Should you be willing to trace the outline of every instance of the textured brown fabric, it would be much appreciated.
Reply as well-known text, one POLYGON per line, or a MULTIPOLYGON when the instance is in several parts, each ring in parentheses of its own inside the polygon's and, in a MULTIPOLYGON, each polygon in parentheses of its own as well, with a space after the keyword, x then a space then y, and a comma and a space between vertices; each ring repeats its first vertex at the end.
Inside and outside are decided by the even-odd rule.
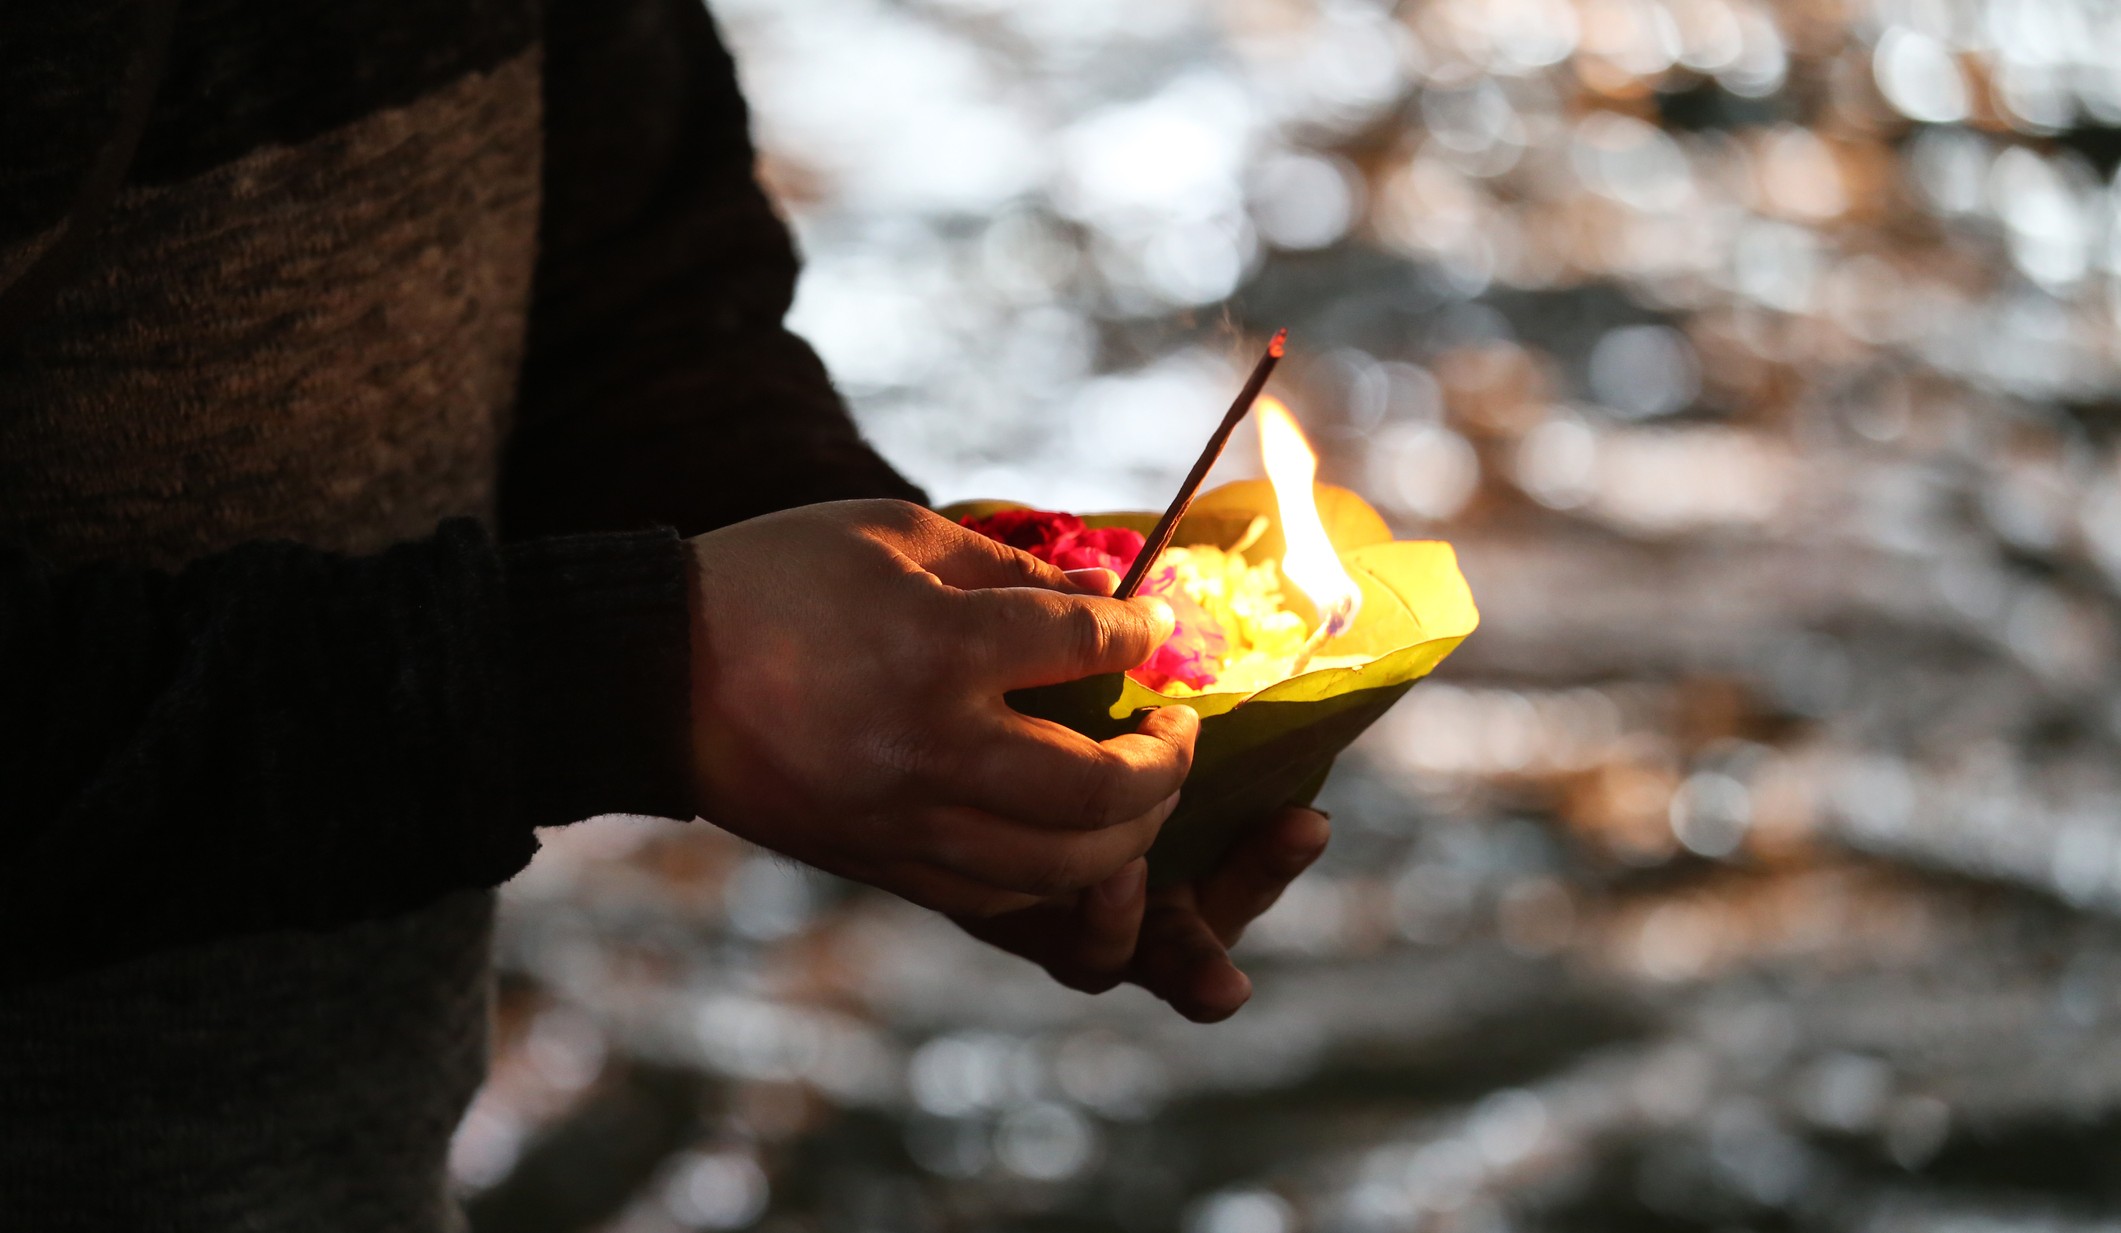
MULTIPOLYGON (((279 538, 364 553, 428 534, 447 516, 492 516, 499 449, 513 402, 536 246, 540 140, 538 54, 533 51, 292 147, 267 147, 186 181, 125 191, 91 260, 53 307, 63 322, 32 367, 0 368, 0 533, 61 564, 107 558, 168 568, 249 540, 279 538)), ((450 1132, 483 1075, 492 894, 469 892, 416 912, 323 934, 281 933, 188 948, 0 996, 0 1090, 36 1098, 32 1108, 1 1098, 17 1194, 0 1197, 45 1213, 38 1229, 111 1227, 92 1195, 74 1197, 78 1222, 48 1210, 60 1198, 24 1194, 37 1178, 69 1178, 90 1158, 116 1194, 152 1200, 122 1209, 178 1230, 437 1230, 455 1221, 444 1168, 450 1132)))
MULTIPOLYGON (((209 680, 94 681, 111 699, 57 746, 86 772, 37 787, 50 816, 0 820, 34 851, 62 853, 66 886, 93 886, 99 857, 137 891, 158 875, 139 850, 171 853, 170 878, 224 840, 209 802, 224 781, 257 843, 214 865, 217 874, 309 850, 275 835, 274 803, 299 802, 305 785, 271 757, 311 758, 302 767, 434 785, 421 824, 478 795, 517 758, 516 783, 574 808, 626 808, 612 770, 583 762, 582 747, 666 793, 683 772, 683 599, 669 530, 480 547, 456 515, 548 536, 664 523, 689 532, 801 500, 918 494, 863 446, 809 351, 779 326, 795 277, 787 238, 752 181, 742 107, 727 60, 695 0, 336 0, 183 0, 168 79, 133 173, 75 279, 32 327, 0 348, 0 547, 25 547, 63 571, 58 581, 0 558, 0 580, 32 595, 31 617, 76 611, 48 595, 84 596, 143 664, 214 665, 162 644, 227 635, 215 652, 237 657, 272 642, 271 672, 216 695, 209 680), (318 554, 388 550, 417 566, 376 611, 458 668, 514 663, 530 736, 460 773, 315 756, 338 733, 330 693, 302 687, 314 641, 274 632, 303 617, 298 586, 248 606, 214 586, 390 573, 318 554), (195 610, 238 630, 153 625, 90 601, 185 591, 208 593, 195 610), (184 805, 67 834, 86 794, 184 805), (625 670, 608 694, 653 698, 655 726, 625 725, 596 687, 625 670), (187 724, 193 713, 250 724, 251 745, 217 745, 187 724), (97 560, 187 572, 176 581, 86 565, 97 560), (488 640, 505 588, 514 636, 488 640), (455 625, 424 611, 465 597, 455 625), (177 764, 194 749, 211 756, 208 775, 177 764), (274 741, 268 720, 285 714, 296 739, 274 741), (608 750, 574 737, 603 720, 608 750), (156 842, 97 846, 127 828, 156 842)), ((325 928, 294 905, 283 916, 313 929, 255 931, 137 956, 0 993, 0 1230, 437 1232, 459 1222, 446 1196, 444 1148, 482 1070, 492 894, 475 889, 368 922, 325 928)), ((48 238, 113 107, 108 65, 126 23, 117 0, 8 0, 0 5, 0 273, 48 238)), ((422 723, 486 725, 509 693, 397 678, 379 639, 357 684, 379 716, 398 691, 422 723)), ((477 846, 505 878, 535 846, 521 816, 495 841, 481 815, 411 851, 442 868, 477 846)), ((343 894, 397 904, 389 872, 359 850, 343 894)), ((109 631, 67 629, 51 648, 73 654, 109 631)), ((97 915, 94 891, 37 917, 97 915)), ((315 809, 358 843, 360 815, 315 809)), ((293 876, 273 889, 282 908, 305 889, 293 876)), ((0 649, 13 630, 0 592, 0 649)))
POLYGON ((485 1071, 492 895, 470 891, 426 909, 325 934, 287 933, 208 944, 9 993, 0 1005, 0 1227, 45 1233, 440 1231, 458 1225, 444 1166, 449 1138, 485 1071))
POLYGON ((492 514, 499 446, 514 396, 536 248, 540 109, 537 53, 530 51, 491 71, 469 75, 412 104, 366 117, 293 148, 269 147, 181 183, 125 191, 91 260, 58 300, 52 315, 69 323, 23 367, 0 368, 0 535, 59 563, 105 558, 168 567, 251 539, 286 538, 347 552, 369 552, 430 532, 443 517, 492 514))

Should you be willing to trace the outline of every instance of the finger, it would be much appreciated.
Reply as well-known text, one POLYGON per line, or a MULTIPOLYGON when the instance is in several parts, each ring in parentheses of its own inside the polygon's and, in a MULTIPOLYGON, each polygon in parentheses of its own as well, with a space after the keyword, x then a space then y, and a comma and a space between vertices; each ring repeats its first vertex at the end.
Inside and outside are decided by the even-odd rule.
POLYGON ((1037 908, 1045 901, 1039 896, 1001 889, 934 865, 905 860, 862 875, 861 879, 920 906, 966 921, 1003 917, 1011 913, 1037 908))
POLYGON ((987 916, 952 914, 951 919, 967 934, 991 946, 1035 963, 1051 972, 1056 959, 1066 951, 1076 927, 1077 903, 1081 895, 1040 900, 1027 907, 987 916))
MULTIPOLYGON (((964 591, 957 594, 957 632, 963 649, 959 658, 973 678, 1007 689, 1033 687, 1128 670, 1145 662, 1175 629, 1175 618, 1168 604, 1156 596, 1122 600, 1014 585, 995 589, 964 591)), ((1055 572, 1056 580, 1065 587, 1066 577, 1055 572)))
POLYGON ((1052 722, 1024 716, 1001 706, 1000 722, 964 739, 964 752, 939 776, 935 788, 949 799, 1025 823, 1067 830, 1094 830, 1134 819, 1181 789, 1190 769, 1201 720, 1191 707, 1175 704, 1148 713, 1132 732, 1099 743, 1052 722))
POLYGON ((974 592, 992 588, 1038 588, 1063 592, 1075 590, 1061 570, 1027 553, 929 513, 925 519, 917 523, 908 544, 899 545, 914 562, 949 587, 974 592))
POLYGON ((1076 907, 1081 924, 1068 957, 1053 970, 1056 978, 1073 988, 1092 993, 1105 992, 1122 980, 1135 952, 1146 905, 1147 866, 1144 860, 1136 860, 1109 878, 1083 892, 1076 907))
POLYGON ((985 918, 955 918, 960 927, 973 937, 1038 964, 1060 984, 1091 994, 1107 991, 1123 979, 1132 958, 1146 900, 1146 863, 1137 860, 1108 879, 1076 895, 1043 901, 1036 906, 985 918))
POLYGON ((1197 911, 1190 888, 1179 887, 1153 895, 1142 924, 1130 977, 1190 1020, 1206 1023, 1228 1018, 1250 998, 1251 981, 1231 961, 1227 951, 1197 911))
POLYGON ((986 886, 1043 898, 1071 893, 1104 881, 1144 855, 1177 802, 1175 794, 1125 823, 1095 831, 1063 832, 1020 825, 979 810, 945 808, 931 811, 925 817, 926 834, 918 841, 920 851, 934 864, 986 886))
POLYGON ((1122 577, 1115 571, 1101 566, 1082 569, 1065 571, 1066 578, 1084 592, 1104 596, 1112 596, 1116 591, 1122 577))
POLYGON ((1224 946, 1234 946, 1246 927, 1276 903, 1288 885, 1323 854, 1330 837, 1330 823, 1326 815, 1312 809, 1291 807, 1283 810, 1242 840, 1209 875, 1199 881, 1194 890, 1200 915, 1224 946))

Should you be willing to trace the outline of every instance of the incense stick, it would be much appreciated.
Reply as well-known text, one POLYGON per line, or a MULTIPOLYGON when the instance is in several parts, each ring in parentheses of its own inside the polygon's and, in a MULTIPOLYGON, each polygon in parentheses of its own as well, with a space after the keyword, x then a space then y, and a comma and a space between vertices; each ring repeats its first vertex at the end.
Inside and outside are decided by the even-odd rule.
POLYGON ((1171 503, 1155 527, 1116 591, 1115 598, 1126 599, 1134 597, 1155 561, 1169 545, 1177 524, 1186 513, 1210 469, 1219 458, 1236 428, 1253 406, 1285 349, 1287 329, 1276 331, 1266 350, 1208 442, 1171 503))

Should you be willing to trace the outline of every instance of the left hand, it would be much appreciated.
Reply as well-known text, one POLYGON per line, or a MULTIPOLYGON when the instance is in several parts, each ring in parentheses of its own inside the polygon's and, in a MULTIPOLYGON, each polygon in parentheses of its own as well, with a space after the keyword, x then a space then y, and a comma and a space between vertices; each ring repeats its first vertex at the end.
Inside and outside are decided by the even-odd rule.
POLYGON ((1331 831, 1327 816, 1309 808, 1287 807, 1239 841, 1212 872, 1189 883, 1146 891, 1146 861, 1138 859, 1095 886, 997 916, 952 918, 975 937, 1040 965, 1062 985, 1097 994, 1125 981, 1143 986, 1193 1022, 1217 1022, 1235 1013, 1251 996, 1252 984, 1228 954, 1246 927, 1276 902, 1286 887, 1324 851, 1331 831))

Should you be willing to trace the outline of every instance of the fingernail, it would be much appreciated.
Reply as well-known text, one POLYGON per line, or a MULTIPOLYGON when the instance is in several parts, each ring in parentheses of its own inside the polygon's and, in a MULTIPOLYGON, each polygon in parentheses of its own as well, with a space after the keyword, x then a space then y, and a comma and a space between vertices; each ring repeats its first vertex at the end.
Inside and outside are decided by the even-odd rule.
POLYGON ((1158 804, 1155 809, 1162 817, 1167 819, 1175 810, 1183 791, 1173 793, 1158 804))
POLYGON ((1312 806, 1312 811, 1316 813, 1330 822, 1333 816, 1332 812, 1312 806))
POLYGON ((1071 582, 1087 591, 1108 596, 1116 591, 1120 578, 1116 572, 1101 566, 1065 571, 1065 575, 1071 582))
POLYGON ((1141 892, 1146 880, 1146 867, 1144 862, 1136 860, 1098 885, 1096 893, 1105 906, 1113 908, 1124 908, 1141 892))

